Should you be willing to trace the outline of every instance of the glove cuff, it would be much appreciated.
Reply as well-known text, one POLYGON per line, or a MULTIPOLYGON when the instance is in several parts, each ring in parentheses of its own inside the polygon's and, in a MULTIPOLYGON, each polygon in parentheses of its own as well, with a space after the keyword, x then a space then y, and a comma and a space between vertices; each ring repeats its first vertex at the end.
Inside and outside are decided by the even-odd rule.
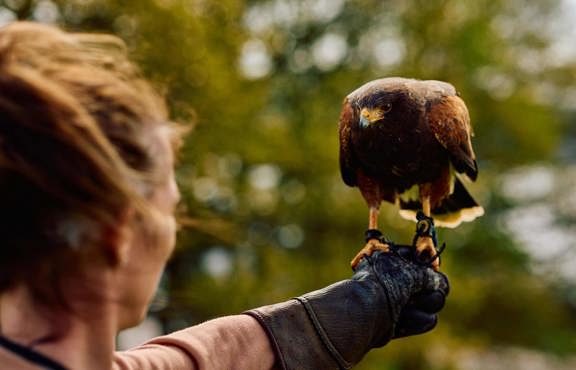
POLYGON ((276 361, 274 369, 284 370, 303 369, 349 369, 354 365, 344 360, 331 342, 306 298, 300 297, 281 303, 257 308, 243 313, 256 319, 265 330, 276 355, 276 361))

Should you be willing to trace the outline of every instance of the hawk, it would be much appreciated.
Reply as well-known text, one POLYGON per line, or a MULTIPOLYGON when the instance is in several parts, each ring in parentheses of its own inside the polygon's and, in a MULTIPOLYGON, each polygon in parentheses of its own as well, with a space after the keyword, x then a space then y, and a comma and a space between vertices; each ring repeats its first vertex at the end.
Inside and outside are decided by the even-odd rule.
MULTIPOLYGON (((369 230, 378 230, 378 212, 382 201, 398 204, 401 217, 416 220, 416 212, 421 210, 426 216, 434 218, 437 226, 456 227, 463 221, 471 221, 485 212, 464 187, 461 177, 465 176, 474 181, 479 173, 471 141, 472 133, 468 111, 465 104, 451 84, 433 80, 424 81, 420 80, 393 77, 371 81, 352 92, 344 100, 339 122, 340 166, 342 179, 348 186, 358 187, 369 208, 369 230)), ((368 241, 367 245, 352 261, 353 268, 364 254, 369 254, 375 249, 388 249, 385 245, 374 239, 368 241)), ((416 245, 419 254, 427 253, 432 256, 436 252, 430 237, 420 237, 416 245)), ((439 262, 435 259, 432 266, 437 270, 439 262)))

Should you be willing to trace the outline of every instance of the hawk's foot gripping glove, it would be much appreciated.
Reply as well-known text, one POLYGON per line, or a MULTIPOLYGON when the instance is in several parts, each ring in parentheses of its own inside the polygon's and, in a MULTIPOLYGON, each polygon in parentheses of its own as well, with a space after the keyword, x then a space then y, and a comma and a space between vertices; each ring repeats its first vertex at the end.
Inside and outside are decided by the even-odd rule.
POLYGON ((269 336, 277 358, 276 368, 284 370, 302 369, 351 369, 371 349, 383 346, 394 338, 426 332, 435 326, 437 319, 436 313, 443 307, 445 298, 448 293, 448 282, 445 276, 427 267, 412 263, 396 254, 377 251, 370 256, 364 257, 358 265, 353 277, 286 302, 262 307, 246 312, 258 320, 269 336))
POLYGON ((438 248, 437 234, 433 218, 426 216, 423 212, 419 211, 416 216, 417 217, 416 232, 412 243, 415 249, 415 254, 414 259, 421 264, 429 266, 438 272, 440 264, 440 255, 443 251, 445 247, 445 244, 438 248))

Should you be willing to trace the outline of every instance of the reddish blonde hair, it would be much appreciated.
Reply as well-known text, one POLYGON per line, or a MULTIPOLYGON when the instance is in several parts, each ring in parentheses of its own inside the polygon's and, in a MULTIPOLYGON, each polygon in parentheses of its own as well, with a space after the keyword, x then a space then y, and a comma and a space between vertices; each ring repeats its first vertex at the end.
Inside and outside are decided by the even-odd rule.
POLYGON ((104 225, 113 225, 124 208, 132 206, 142 212, 147 212, 146 198, 162 179, 163 174, 158 147, 157 127, 170 127, 163 101, 153 90, 127 58, 123 42, 114 36, 66 33, 54 27, 26 22, 18 22, 0 29, 0 205, 0 292, 19 282, 53 273, 72 252, 77 253, 90 239, 93 231, 104 225))

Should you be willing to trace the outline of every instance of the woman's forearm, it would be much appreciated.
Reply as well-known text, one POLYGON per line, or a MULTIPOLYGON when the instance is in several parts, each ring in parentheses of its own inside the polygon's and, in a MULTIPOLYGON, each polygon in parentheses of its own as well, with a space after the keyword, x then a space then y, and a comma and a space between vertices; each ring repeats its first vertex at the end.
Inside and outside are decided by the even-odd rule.
POLYGON ((245 315, 236 315, 219 318, 164 336, 153 339, 140 346, 130 350, 116 353, 114 369, 121 370, 139 369, 143 370, 156 368, 185 369, 212 369, 263 370, 271 369, 275 360, 271 345, 266 334, 258 322, 252 317, 245 315))

